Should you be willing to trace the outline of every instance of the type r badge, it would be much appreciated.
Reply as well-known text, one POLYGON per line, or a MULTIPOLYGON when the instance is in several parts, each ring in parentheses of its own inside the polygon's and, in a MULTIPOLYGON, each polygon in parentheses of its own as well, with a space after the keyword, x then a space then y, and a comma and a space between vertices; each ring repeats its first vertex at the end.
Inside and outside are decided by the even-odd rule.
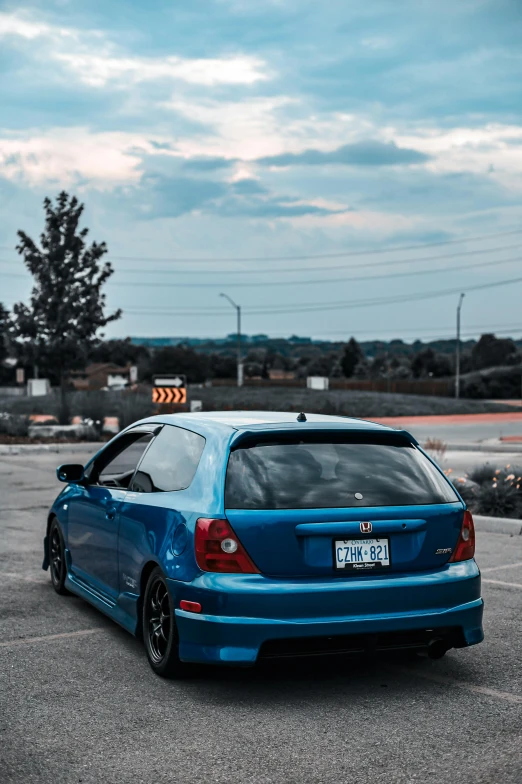
POLYGON ((132 578, 124 573, 122 573, 122 577, 123 581, 128 587, 133 588, 137 588, 137 581, 132 578))
POLYGON ((361 522, 360 525, 360 531, 363 533, 368 533, 372 532, 372 523, 370 522, 361 522))

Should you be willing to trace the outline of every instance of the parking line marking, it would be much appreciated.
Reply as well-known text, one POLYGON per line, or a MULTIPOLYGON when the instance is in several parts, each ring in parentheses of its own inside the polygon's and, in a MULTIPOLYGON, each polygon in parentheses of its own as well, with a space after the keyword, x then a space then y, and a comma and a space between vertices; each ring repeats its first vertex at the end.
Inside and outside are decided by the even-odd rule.
POLYGON ((26 644, 59 640, 66 638, 85 636, 105 631, 104 627, 96 627, 96 628, 80 630, 78 631, 61 633, 36 637, 24 638, 2 642, 0 642, 0 647, 15 647, 26 644))
POLYGON ((477 685, 465 682, 449 677, 432 673, 422 672, 402 667, 396 667, 400 672, 410 677, 413 675, 444 685, 458 687, 474 693, 477 693, 496 698, 515 704, 522 704, 522 696, 508 692, 500 691, 477 685))
POLYGON ((490 567, 482 569, 481 568, 481 573, 488 573, 493 571, 502 570, 518 567, 522 566, 522 562, 517 562, 515 563, 502 565, 494 567, 490 567))
POLYGON ((501 581, 493 579, 483 579, 482 581, 483 583, 487 583, 494 584, 502 586, 518 588, 522 589, 522 584, 520 583, 514 583, 501 581))

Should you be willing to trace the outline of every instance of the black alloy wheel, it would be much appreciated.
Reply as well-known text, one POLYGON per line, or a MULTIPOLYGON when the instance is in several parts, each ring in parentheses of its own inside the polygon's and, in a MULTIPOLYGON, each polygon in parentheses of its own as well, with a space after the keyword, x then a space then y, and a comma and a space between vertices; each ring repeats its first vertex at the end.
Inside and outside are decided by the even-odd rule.
POLYGON ((150 654, 152 659, 156 664, 161 662, 165 657, 171 633, 171 627, 172 623, 170 615, 170 607, 168 591, 164 582, 161 578, 155 580, 151 589, 149 600, 148 630, 150 654))
POLYGON ((158 566, 152 572, 146 586, 143 603, 142 620, 142 633, 148 660, 155 673, 163 677, 179 677, 186 674, 188 668, 179 660, 179 640, 175 622, 173 602, 164 575, 158 566))
POLYGON ((69 593, 65 587, 66 572, 65 551, 65 547, 62 533, 57 519, 55 517, 51 524, 48 537, 48 557, 52 584, 55 590, 59 594, 64 595, 69 593))

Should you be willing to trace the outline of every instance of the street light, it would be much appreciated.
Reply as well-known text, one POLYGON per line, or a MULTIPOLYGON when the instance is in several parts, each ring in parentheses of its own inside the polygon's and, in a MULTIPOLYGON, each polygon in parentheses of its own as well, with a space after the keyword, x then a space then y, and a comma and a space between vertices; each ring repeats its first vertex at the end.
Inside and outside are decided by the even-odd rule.
POLYGON ((460 334, 461 312, 462 303, 465 296, 465 294, 461 292, 459 299, 457 310, 457 328, 456 351, 456 362, 455 385, 455 397, 458 399, 460 396, 460 334))
POLYGON ((243 385, 243 367, 241 355, 241 307, 234 302, 231 297, 224 293, 220 293, 219 297, 223 297, 228 300, 231 305, 236 309, 237 315, 237 386, 240 387, 243 385))

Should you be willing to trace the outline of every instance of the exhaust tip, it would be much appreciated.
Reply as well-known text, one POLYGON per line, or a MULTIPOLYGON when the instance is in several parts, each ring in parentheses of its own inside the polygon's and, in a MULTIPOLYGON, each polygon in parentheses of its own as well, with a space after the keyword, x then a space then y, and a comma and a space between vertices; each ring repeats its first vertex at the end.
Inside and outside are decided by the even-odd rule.
POLYGON ((427 650, 429 658, 434 659, 439 659, 443 657, 449 649, 450 647, 446 641, 442 639, 434 639, 429 642, 427 650))

